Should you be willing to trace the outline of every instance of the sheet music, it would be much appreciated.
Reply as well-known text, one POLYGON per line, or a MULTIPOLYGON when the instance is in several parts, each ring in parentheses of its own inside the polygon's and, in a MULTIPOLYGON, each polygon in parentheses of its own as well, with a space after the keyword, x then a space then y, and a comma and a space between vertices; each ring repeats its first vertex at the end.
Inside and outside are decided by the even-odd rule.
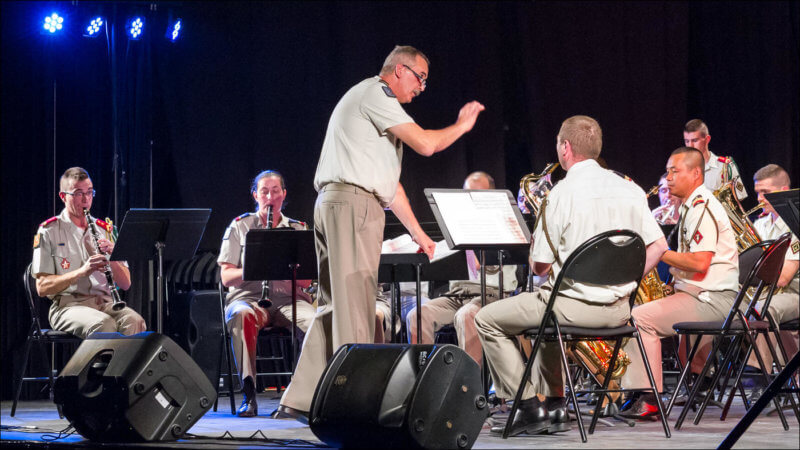
MULTIPOLYGON (((383 241, 382 246, 382 253, 415 253, 420 249, 419 245, 414 242, 409 234, 404 234, 392 239, 383 241)), ((458 250, 451 250, 448 246, 445 240, 440 240, 436 245, 433 258, 429 261, 432 263, 458 252, 458 250)))
POLYGON ((446 224, 455 245, 484 244, 527 244, 526 237, 518 221, 505 191, 473 191, 471 192, 433 192, 433 197, 446 224))

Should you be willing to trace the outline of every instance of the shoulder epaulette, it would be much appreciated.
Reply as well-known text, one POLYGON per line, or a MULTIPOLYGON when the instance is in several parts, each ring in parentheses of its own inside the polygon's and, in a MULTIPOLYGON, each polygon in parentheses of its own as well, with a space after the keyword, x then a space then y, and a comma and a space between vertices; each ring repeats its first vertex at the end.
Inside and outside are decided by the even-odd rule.
POLYGON ((110 223, 106 221, 100 219, 96 219, 95 221, 96 225, 100 227, 106 231, 106 232, 111 233, 113 230, 113 225, 110 223))
POLYGON ((58 216, 54 216, 46 220, 40 224, 40 227, 44 227, 57 220, 58 220, 58 216))
POLYGON ((692 207, 694 207, 700 204, 702 204, 706 201, 699 195, 695 197, 692 202, 692 207))
POLYGON ((717 158, 718 162, 724 163, 727 164, 731 162, 732 162, 732 158, 728 156, 721 156, 717 158))
POLYGON ((251 215, 253 213, 247 212, 237 217, 235 220, 238 221, 251 215))

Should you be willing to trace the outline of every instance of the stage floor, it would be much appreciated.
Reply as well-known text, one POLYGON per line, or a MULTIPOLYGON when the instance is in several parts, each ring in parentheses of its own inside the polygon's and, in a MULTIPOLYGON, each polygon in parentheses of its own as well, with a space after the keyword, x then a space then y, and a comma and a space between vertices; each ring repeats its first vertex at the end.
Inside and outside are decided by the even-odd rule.
MULTIPOLYGON (((571 431, 554 435, 522 436, 504 440, 489 434, 488 426, 484 426, 473 448, 620 448, 645 449, 676 448, 688 449, 701 448, 716 448, 744 414, 744 407, 737 397, 726 421, 719 421, 719 409, 710 406, 698 427, 692 424, 693 414, 689 415, 681 430, 672 430, 672 438, 666 439, 660 421, 646 422, 640 421, 632 428, 618 421, 613 428, 599 424, 594 434, 589 436, 586 444, 581 443, 577 424, 573 421, 571 431)), ((223 448, 227 449, 266 448, 327 448, 313 434, 307 426, 293 420, 277 420, 268 418, 269 413, 278 405, 275 391, 259 394, 259 418, 238 418, 230 414, 230 404, 226 397, 221 398, 218 412, 208 411, 189 431, 192 437, 173 442, 139 444, 103 445, 103 448, 193 448, 200 449, 223 448), (222 439, 223 434, 237 439, 222 439)), ((10 416, 11 401, 2 401, 0 440, 1 447, 51 448, 85 448, 96 447, 76 433, 53 441, 58 432, 68 427, 69 423, 66 419, 59 419, 54 403, 45 400, 20 402, 15 418, 10 416)), ((787 411, 789 431, 784 431, 776 414, 760 416, 740 439, 734 448, 778 448, 800 449, 800 425, 792 413, 787 411)), ((681 409, 677 407, 670 416, 669 425, 673 427, 681 409)), ((585 422, 588 429, 588 418, 585 422)))

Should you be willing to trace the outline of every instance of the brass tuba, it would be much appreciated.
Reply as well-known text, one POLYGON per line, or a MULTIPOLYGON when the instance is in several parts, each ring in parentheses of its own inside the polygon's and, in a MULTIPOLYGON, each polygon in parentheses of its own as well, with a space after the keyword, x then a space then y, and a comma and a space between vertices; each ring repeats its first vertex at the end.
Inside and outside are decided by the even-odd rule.
POLYGON ((541 204, 543 200, 549 193, 553 186, 551 181, 546 177, 559 167, 559 163, 549 163, 540 174, 533 173, 523 176, 520 182, 520 188, 523 192, 529 209, 533 216, 538 217, 541 204))
POLYGON ((713 194, 720 202, 724 208, 727 214, 734 232, 739 253, 760 242, 761 239, 736 196, 734 185, 735 181, 729 181, 713 192, 713 194))

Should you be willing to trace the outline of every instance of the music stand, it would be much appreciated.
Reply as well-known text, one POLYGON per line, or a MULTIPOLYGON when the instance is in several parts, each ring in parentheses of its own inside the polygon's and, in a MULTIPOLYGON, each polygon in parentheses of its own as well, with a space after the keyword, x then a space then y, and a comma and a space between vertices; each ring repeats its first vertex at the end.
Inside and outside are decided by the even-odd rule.
MULTIPOLYGON (((797 352, 789 361, 765 389, 761 396, 739 421, 717 448, 722 449, 730 449, 764 409, 774 398, 778 393, 797 393, 797 389, 783 387, 794 372, 800 369, 800 352, 797 352)), ((800 197, 796 188, 792 190, 775 192, 763 195, 796 237, 800 234, 800 197)))
MULTIPOLYGON (((427 189, 423 190, 450 249, 471 250, 479 252, 481 291, 481 307, 486 305, 486 277, 487 251, 496 251, 497 259, 500 266, 499 285, 499 299, 503 296, 504 287, 502 273, 503 255, 499 252, 504 249, 528 249, 530 245, 530 231, 517 205, 515 196, 508 190, 427 189)), ((488 398, 488 369, 484 353, 483 376, 484 392, 488 398)))
POLYGON ((156 329, 158 333, 163 333, 163 303, 165 287, 163 277, 163 261, 186 259, 194 256, 211 213, 211 209, 154 209, 132 208, 126 214, 121 225, 118 238, 110 258, 111 261, 150 260, 155 256, 157 260, 156 305, 157 318, 156 329))
POLYGON ((243 280, 248 281, 271 280, 292 280, 292 326, 291 330, 292 350, 292 373, 294 373, 296 362, 296 341, 295 336, 296 320, 296 306, 297 300, 296 283, 297 279, 314 279, 318 277, 318 272, 313 230, 297 230, 287 227, 270 229, 251 229, 246 233, 243 263, 243 280))

